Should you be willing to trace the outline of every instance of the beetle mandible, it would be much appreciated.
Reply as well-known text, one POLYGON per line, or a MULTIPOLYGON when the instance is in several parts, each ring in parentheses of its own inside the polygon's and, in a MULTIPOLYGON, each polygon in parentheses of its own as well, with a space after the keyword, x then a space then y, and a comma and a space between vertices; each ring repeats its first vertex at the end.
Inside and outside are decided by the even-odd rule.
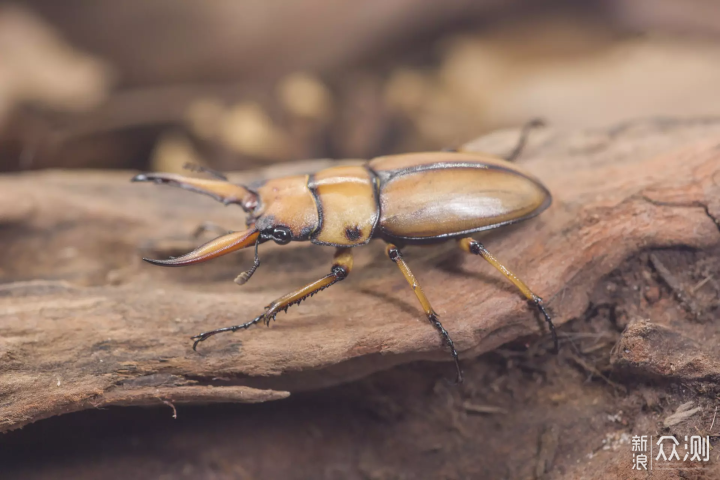
MULTIPOLYGON (((437 329, 448 345, 457 369, 457 382, 462 382, 462 373, 454 343, 401 254, 401 248, 407 245, 432 244, 456 238, 462 251, 481 256, 513 283, 544 317, 552 334, 556 352, 558 348, 557 333, 540 297, 492 255, 471 234, 515 223, 536 216, 551 204, 551 194, 541 182, 509 161, 495 156, 456 150, 381 156, 357 166, 334 166, 313 174, 282 177, 246 186, 231 183, 220 173, 200 168, 216 177, 212 179, 192 178, 173 174, 149 173, 136 175, 131 181, 148 181, 175 186, 207 195, 225 204, 238 204, 247 214, 247 229, 221 236, 180 257, 165 260, 143 259, 153 264, 176 267, 199 263, 248 247, 255 246, 255 259, 252 268, 236 277, 236 283, 244 284, 259 266, 258 245, 270 240, 283 245, 293 241, 309 241, 313 244, 336 247, 331 273, 322 278, 275 300, 260 315, 246 323, 201 333, 193 337, 193 348, 215 334, 245 329, 262 321, 269 325, 278 313, 346 278, 352 270, 353 258, 352 249, 377 238, 387 242, 386 255, 397 265, 414 292, 431 324, 437 329)), ((512 155, 516 156, 526 139, 524 133, 512 155)))

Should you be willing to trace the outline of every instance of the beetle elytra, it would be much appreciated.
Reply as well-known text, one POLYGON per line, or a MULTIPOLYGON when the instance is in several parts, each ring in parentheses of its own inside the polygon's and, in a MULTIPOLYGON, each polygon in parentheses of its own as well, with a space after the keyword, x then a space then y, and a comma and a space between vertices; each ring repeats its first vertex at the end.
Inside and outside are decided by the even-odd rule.
POLYGON ((464 252, 481 256, 513 283, 531 303, 537 307, 547 322, 557 350, 557 334, 540 297, 485 249, 471 234, 511 224, 536 216, 551 204, 551 195, 541 182, 512 163, 494 156, 460 151, 448 151, 394 155, 379 157, 359 166, 336 166, 308 175, 282 177, 247 186, 230 183, 223 175, 210 171, 216 178, 210 179, 186 177, 174 174, 150 173, 136 175, 132 181, 147 181, 175 186, 208 195, 225 204, 238 204, 247 214, 247 229, 223 235, 182 256, 166 260, 144 259, 151 263, 164 266, 184 266, 206 261, 244 248, 255 247, 255 261, 252 268, 238 276, 236 282, 243 285, 259 266, 258 245, 271 240, 283 245, 293 241, 309 241, 314 244, 335 247, 336 251, 330 273, 322 278, 275 300, 260 315, 246 323, 205 332, 193 337, 194 346, 216 334, 244 329, 263 321, 269 324, 279 312, 344 279, 351 273, 353 262, 352 248, 367 244, 373 238, 387 242, 386 254, 399 268, 414 292, 431 324, 437 329, 448 345, 457 369, 457 382, 462 382, 462 373, 454 344, 402 256, 401 248, 407 245, 430 244, 455 239, 464 252))

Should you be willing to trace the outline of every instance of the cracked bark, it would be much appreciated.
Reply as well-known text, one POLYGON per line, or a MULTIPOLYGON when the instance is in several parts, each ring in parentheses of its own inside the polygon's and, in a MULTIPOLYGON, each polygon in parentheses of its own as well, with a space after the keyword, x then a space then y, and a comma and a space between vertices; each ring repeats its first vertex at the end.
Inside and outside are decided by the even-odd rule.
MULTIPOLYGON (((0 184, 0 432, 50 416, 105 405, 161 404, 165 402, 255 402, 284 398, 290 392, 323 387, 356 379, 378 370, 418 359, 449 360, 449 355, 379 243, 357 249, 353 276, 280 317, 270 326, 214 337, 192 352, 190 336, 212 328, 234 324, 253 318, 271 300, 326 273, 334 249, 301 244, 284 246, 262 245, 262 266, 248 284, 238 288, 231 280, 252 263, 252 251, 186 269, 162 269, 140 262, 141 255, 160 257, 184 252, 195 246, 188 233, 207 220, 236 230, 245 224, 242 211, 184 191, 129 183, 130 172, 47 172, 3 176, 0 184)), ((581 315, 587 309, 589 293, 600 278, 622 265, 623 260, 643 249, 682 246, 706 250, 720 243, 720 121, 642 121, 603 131, 561 132, 550 129, 535 132, 519 162, 542 179, 554 194, 554 205, 537 219, 481 236, 483 243, 545 299, 557 325, 581 315)), ((407 248, 405 255, 465 360, 519 337, 544 334, 536 313, 504 279, 479 259, 458 252, 453 242, 433 248, 407 248)), ((501 153, 510 150, 518 132, 508 130, 471 142, 464 148, 501 153)), ((235 177, 243 180, 322 168, 328 162, 319 161, 281 166, 235 177)))

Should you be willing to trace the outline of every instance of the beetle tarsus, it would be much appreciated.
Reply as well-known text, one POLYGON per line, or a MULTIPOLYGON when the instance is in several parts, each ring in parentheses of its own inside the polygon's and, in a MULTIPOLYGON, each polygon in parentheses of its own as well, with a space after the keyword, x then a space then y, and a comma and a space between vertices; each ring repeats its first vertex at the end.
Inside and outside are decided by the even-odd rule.
MULTIPOLYGON (((520 155, 525 147, 530 133, 535 128, 546 126, 546 122, 541 118, 533 118, 528 121, 522 126, 518 140, 515 146, 509 154, 504 157, 505 160, 511 162, 515 161, 520 155)), ((453 153, 468 152, 462 146, 457 147, 443 147, 440 151, 453 153)))
POLYGON ((460 385, 463 381, 463 375, 461 367, 459 361, 459 357, 453 342, 449 334, 440 321, 436 313, 432 311, 432 313, 428 315, 428 319, 439 332, 443 336, 444 340, 449 347, 456 367, 457 373, 457 377, 455 383, 460 385))
POLYGON ((554 342, 555 353, 559 353, 559 344, 556 330, 551 318, 547 311, 544 307, 542 298, 533 293, 527 285, 491 254, 487 250, 483 244, 470 237, 466 237, 459 240, 459 247, 466 252, 481 256, 489 263, 499 271, 520 290, 529 302, 537 306, 547 323, 554 342))
POLYGON ((241 329, 246 329, 255 324, 259 322, 264 318, 265 314, 263 314, 250 321, 236 326, 226 327, 206 332, 201 333, 195 336, 191 337, 192 340, 195 340, 193 344, 193 350, 195 351, 198 344, 217 334, 227 332, 234 332, 241 329))
POLYGON ((554 352, 556 355, 559 354, 559 342, 557 332, 550 316, 544 306, 542 298, 534 294, 534 298, 530 302, 537 306, 544 318, 547 324, 553 340, 554 352))
POLYGON ((419 301, 428 319, 431 323, 439 332, 449 347, 457 370, 457 375, 456 384, 462 383, 463 376, 459 361, 459 357, 454 344, 449 334, 439 320, 438 316, 432 307, 413 274, 404 260, 398 247, 392 244, 387 244, 386 253, 389 259, 397 265, 419 301))
POLYGON ((521 129, 520 136, 516 145, 509 155, 505 157, 505 160, 512 162, 518 158, 522 152, 525 146, 530 133, 534 128, 542 127, 546 125, 546 123, 543 119, 539 118, 533 118, 525 123, 521 129))

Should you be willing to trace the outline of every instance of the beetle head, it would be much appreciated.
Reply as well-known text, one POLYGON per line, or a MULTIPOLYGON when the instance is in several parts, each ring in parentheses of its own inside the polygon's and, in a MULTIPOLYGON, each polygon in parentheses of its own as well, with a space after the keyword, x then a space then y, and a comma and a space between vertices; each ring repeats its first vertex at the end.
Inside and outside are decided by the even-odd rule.
POLYGON ((313 232, 319 228, 320 218, 314 196, 307 187, 307 176, 292 176, 269 180, 257 188, 257 199, 255 207, 249 212, 248 225, 253 226, 259 231, 261 241, 272 240, 281 245, 294 241, 308 240, 313 232))
POLYGON ((307 176, 286 177, 270 180, 261 184, 255 189, 231 183, 225 180, 195 178, 163 173, 146 173, 135 176, 132 181, 165 184, 207 195, 225 204, 237 204, 248 214, 247 223, 248 229, 241 232, 232 232, 215 239, 182 256, 165 260, 145 259, 151 263, 167 266, 182 266, 202 262, 248 247, 271 240, 283 245, 293 241, 309 239, 311 234, 319 228, 319 212, 313 195, 308 188, 307 176))

